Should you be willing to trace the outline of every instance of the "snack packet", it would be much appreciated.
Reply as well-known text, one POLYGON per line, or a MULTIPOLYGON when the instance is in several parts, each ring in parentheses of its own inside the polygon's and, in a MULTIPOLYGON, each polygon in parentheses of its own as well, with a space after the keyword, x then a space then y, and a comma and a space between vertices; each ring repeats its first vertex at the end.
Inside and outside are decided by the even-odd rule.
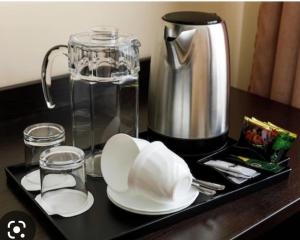
POLYGON ((288 131, 273 124, 269 122, 263 122, 255 118, 250 118, 245 116, 241 133, 239 141, 239 145, 246 146, 255 150, 264 156, 264 160, 269 161, 276 163, 284 158, 288 151, 291 147, 297 136, 296 134, 288 131))
POLYGON ((239 159, 248 165, 254 168, 261 169, 262 169, 266 171, 276 173, 281 171, 285 168, 276 163, 263 161, 255 159, 245 157, 241 156, 237 156, 238 160, 239 159))

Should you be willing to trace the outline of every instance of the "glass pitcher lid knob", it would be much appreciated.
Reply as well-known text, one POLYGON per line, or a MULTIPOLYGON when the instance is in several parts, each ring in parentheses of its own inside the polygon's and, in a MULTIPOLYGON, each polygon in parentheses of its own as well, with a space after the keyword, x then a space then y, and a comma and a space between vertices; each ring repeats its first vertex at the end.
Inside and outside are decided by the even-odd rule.
POLYGON ((118 29, 114 27, 110 26, 96 26, 91 28, 91 38, 92 40, 101 41, 110 40, 114 40, 118 39, 118 29))

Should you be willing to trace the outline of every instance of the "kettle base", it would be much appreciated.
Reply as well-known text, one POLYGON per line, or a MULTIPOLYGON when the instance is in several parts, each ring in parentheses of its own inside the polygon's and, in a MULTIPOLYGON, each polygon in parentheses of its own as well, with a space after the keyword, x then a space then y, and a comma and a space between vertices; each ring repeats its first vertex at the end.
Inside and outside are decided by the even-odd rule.
POLYGON ((216 137, 205 139, 185 139, 169 137, 155 132, 148 128, 148 136, 150 141, 161 141, 170 149, 176 153, 180 155, 206 155, 213 152, 217 151, 221 149, 227 145, 228 135, 228 131, 223 134, 216 137))

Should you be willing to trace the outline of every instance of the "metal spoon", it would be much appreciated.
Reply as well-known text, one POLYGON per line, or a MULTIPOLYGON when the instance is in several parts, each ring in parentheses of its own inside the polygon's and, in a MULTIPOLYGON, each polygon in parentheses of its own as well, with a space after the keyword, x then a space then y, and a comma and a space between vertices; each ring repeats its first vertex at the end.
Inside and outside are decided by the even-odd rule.
POLYGON ((192 187, 193 185, 196 189, 197 188, 198 191, 207 196, 212 196, 216 194, 216 191, 209 189, 208 189, 204 187, 202 187, 198 184, 194 182, 192 182, 192 187))
POLYGON ((198 184, 204 187, 208 188, 212 190, 223 190, 225 189, 225 185, 223 185, 219 184, 206 181, 201 180, 194 178, 193 177, 193 182, 198 184))

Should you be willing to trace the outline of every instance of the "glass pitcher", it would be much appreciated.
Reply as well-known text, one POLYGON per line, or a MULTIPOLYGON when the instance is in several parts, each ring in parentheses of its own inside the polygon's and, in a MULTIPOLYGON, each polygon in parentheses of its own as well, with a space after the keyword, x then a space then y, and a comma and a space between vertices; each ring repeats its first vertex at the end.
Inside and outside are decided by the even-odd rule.
POLYGON ((85 161, 87 174, 92 176, 99 177, 101 176, 100 162, 102 149, 106 141, 113 135, 122 132, 130 135, 134 137, 138 137, 138 90, 139 52, 140 42, 135 38, 131 36, 119 35, 117 29, 110 27, 96 27, 90 31, 71 35, 67 46, 63 45, 55 46, 48 51, 44 58, 41 76, 44 95, 48 108, 55 108, 50 92, 51 82, 51 68, 55 57, 62 54, 68 57, 70 76, 70 83, 72 115, 72 133, 73 145, 84 150, 86 157, 85 161))

